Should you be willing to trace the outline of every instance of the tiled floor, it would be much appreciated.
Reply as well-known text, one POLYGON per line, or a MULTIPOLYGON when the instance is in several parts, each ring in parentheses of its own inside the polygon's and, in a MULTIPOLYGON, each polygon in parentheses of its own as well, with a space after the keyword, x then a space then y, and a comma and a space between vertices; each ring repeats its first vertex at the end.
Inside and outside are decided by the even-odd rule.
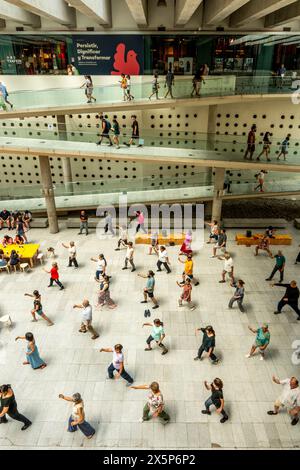
MULTIPOLYGON (((289 448, 300 446, 300 425, 292 427, 286 412, 274 417, 265 414, 282 390, 270 380, 273 374, 285 379, 292 375, 300 376, 299 366, 292 364, 292 342, 300 337, 300 323, 296 321, 296 315, 288 309, 280 317, 272 314, 284 290, 278 287, 271 288, 265 280, 271 271, 274 261, 262 254, 257 259, 253 255, 253 248, 237 247, 234 241, 235 232, 230 230, 228 248, 234 257, 237 275, 246 281, 245 306, 248 312, 242 315, 236 308, 230 312, 227 307, 232 290, 228 284, 218 284, 223 263, 217 259, 211 259, 211 246, 205 245, 195 256, 195 273, 200 277, 200 285, 193 288, 193 297, 197 304, 195 312, 177 306, 178 289, 175 282, 180 279, 182 267, 177 261, 178 248, 172 246, 168 249, 172 264, 172 273, 168 277, 164 272, 156 274, 156 294, 161 307, 150 318, 160 317, 164 322, 169 353, 163 357, 156 348, 150 353, 144 352, 145 340, 150 330, 142 327, 144 306, 140 304, 142 289, 146 280, 136 277, 138 272, 155 268, 156 257, 146 255, 148 249, 141 244, 136 247, 137 273, 122 271, 124 252, 114 252, 115 242, 111 237, 99 240, 93 231, 89 236, 77 237, 77 230, 67 230, 62 226, 59 235, 49 235, 47 231, 35 229, 30 232, 30 241, 41 242, 43 250, 48 246, 55 246, 65 290, 47 289, 48 276, 39 265, 27 274, 0 274, 0 315, 10 314, 14 323, 12 330, 2 325, 0 332, 0 382, 13 384, 20 411, 33 421, 33 426, 24 432, 20 432, 20 424, 12 420, 0 426, 0 446, 26 448, 77 448, 81 447, 116 448, 210 448, 214 445, 230 448, 289 448), (127 368, 137 384, 149 383, 154 380, 160 383, 171 421, 166 427, 155 421, 139 423, 147 392, 127 389, 122 379, 114 382, 106 379, 106 370, 112 355, 98 352, 101 347, 109 347, 118 342, 123 343, 127 368), (80 312, 72 309, 73 304, 86 298, 95 303, 97 286, 94 280, 95 266, 89 259, 102 251, 108 260, 108 272, 112 275, 111 292, 119 307, 115 310, 94 310, 94 323, 101 336, 94 343, 88 335, 79 335, 80 312), (71 406, 58 398, 59 393, 71 394, 79 391, 84 397, 87 418, 96 429, 96 436, 91 440, 86 440, 80 432, 69 434, 65 429, 71 406), (219 424, 219 417, 215 412, 210 416, 202 415, 203 402, 209 396, 203 385, 204 379, 211 380, 217 376, 223 378, 226 407, 231 419, 225 424, 219 424), (214 367, 205 358, 201 363, 193 361, 200 339, 195 337, 195 328, 211 323, 216 331, 217 345, 216 352, 222 362, 214 367), (271 342, 265 362, 256 357, 249 359, 244 358, 255 338, 247 328, 248 323, 254 326, 266 321, 270 324, 271 342), (33 371, 29 366, 23 366, 25 343, 13 341, 17 335, 23 335, 27 330, 34 333, 41 355, 49 365, 46 369, 33 371), (24 292, 40 289, 45 311, 56 323, 51 329, 41 320, 37 323, 30 323, 31 299, 24 297, 24 292), (79 269, 67 268, 67 252, 60 244, 73 239, 77 242, 79 269)), ((294 246, 282 248, 287 259, 286 280, 299 279, 300 267, 293 264, 298 249, 299 233, 291 226, 286 230, 294 236, 294 246)))

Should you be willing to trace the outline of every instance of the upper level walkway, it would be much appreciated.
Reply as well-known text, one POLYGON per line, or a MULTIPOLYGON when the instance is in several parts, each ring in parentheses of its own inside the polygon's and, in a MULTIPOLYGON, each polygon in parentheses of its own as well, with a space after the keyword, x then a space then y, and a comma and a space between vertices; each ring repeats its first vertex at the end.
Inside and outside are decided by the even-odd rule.
POLYGON ((165 92, 162 78, 159 93, 160 100, 153 97, 149 100, 152 90, 151 80, 146 80, 137 84, 132 84, 131 90, 134 100, 130 101, 123 101, 122 91, 119 85, 94 86, 93 96, 97 99, 96 103, 87 104, 83 88, 60 88, 40 90, 28 90, 11 92, 9 100, 14 104, 13 110, 8 107, 7 111, 0 112, 0 119, 8 119, 37 116, 95 113, 122 110, 156 109, 184 106, 203 106, 241 102, 251 102, 259 100, 284 100, 297 90, 297 82, 288 81, 283 88, 278 87, 276 81, 272 76, 237 77, 233 75, 226 76, 208 76, 201 88, 201 97, 192 96, 192 77, 176 78, 173 90, 174 99, 164 98, 165 92))

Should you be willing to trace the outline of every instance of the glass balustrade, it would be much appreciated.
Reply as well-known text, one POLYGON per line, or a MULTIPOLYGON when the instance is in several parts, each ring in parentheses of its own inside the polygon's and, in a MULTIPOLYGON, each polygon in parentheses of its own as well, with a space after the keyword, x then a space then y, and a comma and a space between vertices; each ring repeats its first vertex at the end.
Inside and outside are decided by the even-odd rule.
MULTIPOLYGON (((200 92, 202 97, 209 96, 222 96, 240 94, 290 93, 294 90, 292 77, 286 77, 282 87, 277 78, 270 75, 266 76, 243 76, 228 75, 224 76, 207 76, 201 86, 200 92)), ((51 107, 72 106, 83 104, 87 101, 85 96, 84 89, 76 88, 53 89, 22 91, 10 92, 10 100, 14 105, 14 109, 47 108, 51 107)), ((95 86, 93 96, 97 99, 97 103, 113 103, 123 101, 123 92, 118 83, 114 85, 95 86)), ((173 89, 173 94, 175 98, 185 98, 198 99, 191 96, 193 88, 192 81, 192 77, 176 78, 173 89)), ((152 93, 152 84, 150 80, 140 83, 135 83, 133 78, 131 88, 131 92, 134 97, 135 101, 143 100, 147 99, 152 93)), ((164 87, 164 77, 160 77, 159 97, 163 98, 166 91, 164 87)), ((151 100, 155 101, 155 95, 151 100)), ((93 104, 91 104, 91 112, 93 108, 93 104)))

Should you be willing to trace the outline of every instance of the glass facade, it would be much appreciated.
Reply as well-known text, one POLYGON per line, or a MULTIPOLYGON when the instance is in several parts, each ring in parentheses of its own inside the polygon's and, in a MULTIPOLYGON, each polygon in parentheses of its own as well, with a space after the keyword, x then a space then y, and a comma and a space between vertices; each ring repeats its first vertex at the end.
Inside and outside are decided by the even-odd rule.
POLYGON ((252 35, 243 36, 222 34, 173 35, 169 34, 135 35, 91 35, 87 34, 77 35, 25 35, 0 35, 0 74, 32 75, 41 74, 82 74, 89 73, 95 75, 116 74, 113 63, 117 46, 124 43, 125 59, 128 53, 135 52, 139 63, 139 67, 133 67, 133 75, 144 74, 149 75, 156 71, 160 74, 164 74, 171 65, 175 74, 180 75, 191 75, 203 64, 207 64, 211 74, 220 74, 255 75, 265 72, 276 72, 284 62, 287 71, 295 71, 300 68, 300 36, 252 35), (100 54, 105 48, 105 57, 100 54), (85 52, 88 60, 84 61, 85 52))

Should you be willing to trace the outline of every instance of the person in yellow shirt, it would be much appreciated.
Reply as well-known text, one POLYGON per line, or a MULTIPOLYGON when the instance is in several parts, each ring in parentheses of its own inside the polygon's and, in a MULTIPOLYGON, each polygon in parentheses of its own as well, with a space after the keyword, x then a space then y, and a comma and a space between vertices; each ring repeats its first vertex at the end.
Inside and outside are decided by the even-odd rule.
POLYGON ((182 280, 181 284, 184 284, 186 280, 186 278, 189 278, 192 283, 196 286, 199 285, 199 281, 198 280, 194 278, 193 271, 193 263, 192 256, 193 255, 189 254, 184 262, 180 257, 179 255, 178 260, 178 261, 183 264, 184 264, 184 270, 182 274, 182 280))

